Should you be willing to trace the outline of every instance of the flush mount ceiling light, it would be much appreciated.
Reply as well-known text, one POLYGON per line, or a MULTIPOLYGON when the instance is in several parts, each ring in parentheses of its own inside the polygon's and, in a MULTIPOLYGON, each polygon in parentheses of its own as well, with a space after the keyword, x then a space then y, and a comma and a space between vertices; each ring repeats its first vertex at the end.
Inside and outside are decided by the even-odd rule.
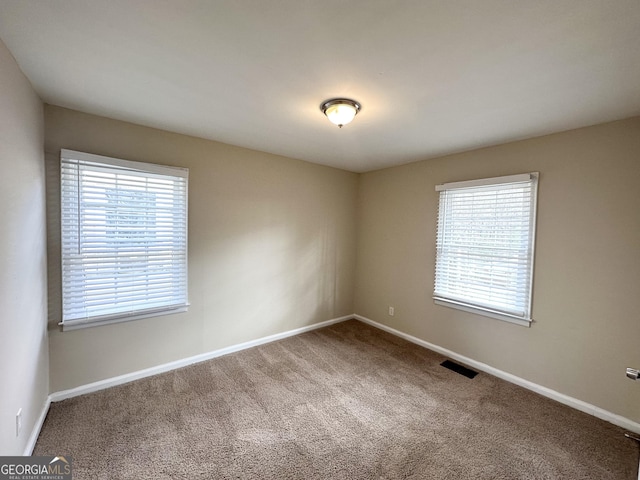
POLYGON ((361 108, 360 104, 354 100, 342 98, 337 98, 326 101, 321 104, 320 108, 330 121, 341 128, 352 121, 361 108))

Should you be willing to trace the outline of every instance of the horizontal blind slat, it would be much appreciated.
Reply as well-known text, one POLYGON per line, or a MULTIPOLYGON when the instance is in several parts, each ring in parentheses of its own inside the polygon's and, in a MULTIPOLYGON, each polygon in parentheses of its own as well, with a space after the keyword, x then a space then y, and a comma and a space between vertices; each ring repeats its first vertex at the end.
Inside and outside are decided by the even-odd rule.
POLYGON ((530 317, 531 279, 533 261, 533 236, 535 204, 535 193, 537 189, 537 174, 528 174, 517 178, 530 178, 526 182, 489 184, 483 180, 477 181, 481 185, 465 186, 465 182, 452 184, 455 188, 447 190, 446 185, 439 186, 440 198, 436 239, 436 264, 434 288, 434 298, 448 299, 466 305, 476 306, 525 318, 530 317))
POLYGON ((64 150, 61 157, 61 225, 63 289, 63 323, 67 321, 153 310, 165 306, 173 308, 187 304, 187 204, 188 170, 126 161, 64 150))

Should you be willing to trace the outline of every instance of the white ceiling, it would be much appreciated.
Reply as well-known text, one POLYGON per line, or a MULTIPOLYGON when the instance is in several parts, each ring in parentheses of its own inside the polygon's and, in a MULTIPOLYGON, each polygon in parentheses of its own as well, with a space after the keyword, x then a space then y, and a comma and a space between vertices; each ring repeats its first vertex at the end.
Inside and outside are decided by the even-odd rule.
POLYGON ((113 0, 0 0, 0 35, 43 100, 50 104, 360 172, 623 118, 640 114, 640 0, 113 0), (320 113, 319 103, 340 95, 362 102, 362 111, 351 124, 339 130, 320 113))

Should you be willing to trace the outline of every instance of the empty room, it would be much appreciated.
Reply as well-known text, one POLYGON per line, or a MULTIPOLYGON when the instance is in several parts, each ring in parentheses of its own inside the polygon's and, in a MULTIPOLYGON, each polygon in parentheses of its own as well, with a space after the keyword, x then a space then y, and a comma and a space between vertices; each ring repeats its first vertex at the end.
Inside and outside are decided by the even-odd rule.
POLYGON ((0 441, 0 479, 537 479, 640 480, 640 3, 636 0, 408 0, 353 0, 0 0, 0 441))

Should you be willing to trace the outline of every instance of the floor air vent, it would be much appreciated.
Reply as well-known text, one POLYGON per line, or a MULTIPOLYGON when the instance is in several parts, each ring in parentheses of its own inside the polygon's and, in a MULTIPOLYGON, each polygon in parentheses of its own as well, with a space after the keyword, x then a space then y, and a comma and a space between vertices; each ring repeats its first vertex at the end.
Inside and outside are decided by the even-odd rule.
POLYGON ((456 363, 449 360, 446 360, 440 364, 442 366, 462 375, 468 378, 473 378, 479 373, 456 363))

